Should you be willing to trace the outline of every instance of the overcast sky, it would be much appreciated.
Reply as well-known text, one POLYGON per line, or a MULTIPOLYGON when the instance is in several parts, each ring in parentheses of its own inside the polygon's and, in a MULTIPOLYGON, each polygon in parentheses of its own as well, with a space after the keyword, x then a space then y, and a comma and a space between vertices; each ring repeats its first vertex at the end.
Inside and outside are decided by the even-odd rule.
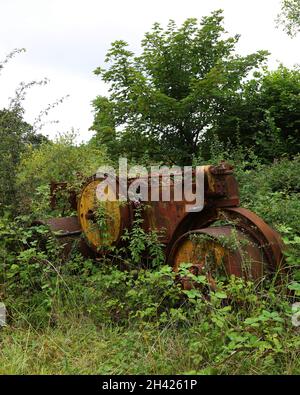
POLYGON ((93 119, 91 101, 98 95, 105 95, 107 90, 100 78, 93 75, 93 71, 97 66, 104 65, 104 57, 113 40, 122 39, 128 42, 133 51, 137 51, 141 40, 145 32, 151 29, 152 24, 157 21, 165 26, 170 18, 181 24, 186 18, 193 17, 200 18, 219 8, 224 10, 226 28, 230 34, 241 34, 238 50, 242 55, 262 49, 270 50, 271 54, 269 66, 276 69, 279 61, 290 67, 299 62, 300 37, 292 39, 280 30, 276 29, 274 20, 280 9, 280 0, 150 0, 87 0, 83 1, 73 0, 0 0, 0 60, 13 49, 25 47, 27 52, 16 57, 6 66, 0 77, 0 108, 7 105, 8 99, 14 92, 19 82, 49 78, 51 82, 45 87, 35 87, 29 93, 25 103, 25 119, 31 123, 39 112, 50 103, 65 95, 71 95, 67 100, 49 115, 49 120, 58 120, 59 124, 48 124, 42 129, 43 134, 53 137, 59 132, 63 132, 73 127, 79 130, 81 140, 88 140, 93 132, 88 131, 93 119))

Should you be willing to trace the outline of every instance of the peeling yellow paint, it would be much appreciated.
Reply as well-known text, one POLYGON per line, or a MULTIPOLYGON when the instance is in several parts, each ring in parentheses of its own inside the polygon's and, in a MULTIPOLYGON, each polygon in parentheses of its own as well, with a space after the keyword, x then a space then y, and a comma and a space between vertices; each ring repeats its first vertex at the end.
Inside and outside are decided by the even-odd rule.
MULTIPOLYGON (((86 186, 83 190, 78 203, 78 213, 82 229, 89 243, 93 248, 98 249, 102 246, 109 246, 114 244, 119 238, 121 229, 121 215, 119 202, 115 200, 111 201, 100 202, 97 200, 96 191, 97 186, 100 182, 100 180, 95 180, 86 185, 86 186), (101 204, 102 208, 105 212, 106 221, 104 229, 100 229, 96 217, 99 204, 101 204), (93 220, 87 218, 87 214, 94 214, 95 219, 93 220)), ((112 188, 108 186, 106 192, 107 192, 108 200, 114 196, 114 192, 112 188)))
POLYGON ((205 265, 206 258, 210 255, 213 256, 215 262, 217 266, 220 266, 225 255, 226 255, 226 251, 224 247, 217 243, 213 241, 202 241, 186 239, 181 244, 178 248, 177 252, 175 256, 174 266, 174 270, 178 271, 180 264, 185 263, 189 263, 197 265, 205 265))

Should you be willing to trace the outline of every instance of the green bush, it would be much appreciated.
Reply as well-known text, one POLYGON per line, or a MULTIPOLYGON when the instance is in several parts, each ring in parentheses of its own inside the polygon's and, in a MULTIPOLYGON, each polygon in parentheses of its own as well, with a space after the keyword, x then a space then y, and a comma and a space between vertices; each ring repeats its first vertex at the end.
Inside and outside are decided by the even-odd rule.
POLYGON ((19 192, 19 207, 27 213, 32 212, 35 216, 47 213, 50 214, 49 205, 49 184, 51 181, 68 183, 67 191, 62 191, 58 194, 60 206, 63 207, 68 206, 67 202, 68 198, 68 190, 72 190, 79 191, 83 181, 97 171, 100 166, 109 162, 106 156, 105 149, 101 148, 96 148, 88 144, 84 144, 76 145, 76 135, 72 132, 60 136, 54 141, 47 142, 42 144, 37 148, 31 147, 23 154, 19 168, 17 180, 17 185, 19 192))

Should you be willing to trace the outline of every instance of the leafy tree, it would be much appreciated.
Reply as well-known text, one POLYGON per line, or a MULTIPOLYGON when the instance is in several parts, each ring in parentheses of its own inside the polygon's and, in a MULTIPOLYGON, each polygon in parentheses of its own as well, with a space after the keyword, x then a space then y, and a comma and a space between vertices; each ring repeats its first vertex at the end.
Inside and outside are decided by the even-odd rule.
POLYGON ((94 101, 95 117, 92 127, 97 133, 95 139, 99 144, 106 144, 111 154, 116 155, 120 154, 120 148, 125 148, 128 154, 138 159, 147 153, 150 157, 155 151, 157 160, 168 161, 185 164, 190 163, 193 155, 197 152, 207 130, 212 129, 219 117, 241 88, 242 82, 251 72, 262 65, 267 56, 267 51, 262 51, 243 57, 234 53, 239 36, 228 37, 224 29, 222 11, 218 10, 203 18, 200 23, 194 18, 186 20, 181 27, 177 27, 174 21, 170 21, 165 31, 157 22, 150 32, 146 33, 141 45, 142 53, 136 57, 128 48, 128 44, 122 40, 114 42, 107 54, 106 61, 109 65, 107 69, 98 67, 95 71, 110 87, 110 97, 99 96, 94 101))
MULTIPOLYGON (((46 83, 46 81, 35 81, 27 83, 21 83, 17 89, 14 96, 11 100, 8 107, 0 110, 0 213, 5 207, 15 205, 17 192, 16 180, 17 170, 22 152, 26 149, 27 145, 37 146, 47 138, 35 132, 34 127, 23 120, 24 110, 22 106, 22 102, 25 98, 27 89, 36 84, 40 85, 46 83)), ((23 49, 15 49, 5 57, 5 58, 0 64, 0 73, 5 65, 17 54, 26 51, 23 49)))
POLYGON ((281 7, 281 12, 277 18, 277 24, 282 26, 285 31, 288 35, 292 37, 296 36, 300 29, 300 0, 282 0, 281 7))
MULTIPOLYGON (((48 141, 48 138, 39 133, 43 116, 47 115, 48 111, 63 101, 63 98, 52 104, 48 105, 48 107, 39 114, 33 126, 24 121, 24 114, 23 101, 25 100, 27 91, 33 86, 39 86, 47 84, 48 80, 45 79, 40 81, 32 81, 27 83, 21 82, 17 88, 14 96, 10 101, 7 108, 0 109, 0 213, 9 206, 15 209, 17 204, 18 188, 16 182, 17 175, 21 157, 29 147, 33 149, 48 141)), ((9 53, 0 64, 0 73, 5 65, 17 54, 25 51, 25 49, 16 49, 9 53)))
POLYGON ((256 153, 262 158, 268 161, 272 160, 286 154, 292 156, 300 152, 300 144, 299 140, 300 130, 300 70, 298 66, 290 70, 281 65, 276 71, 266 71, 256 76, 244 84, 239 94, 234 97, 231 103, 219 118, 217 126, 209 133, 216 134, 221 141, 225 143, 229 140, 235 145, 240 143, 245 147, 255 147, 256 153))
POLYGON ((20 114, 4 109, 0 111, 0 202, 3 204, 12 204, 16 192, 14 180, 16 175, 16 169, 20 159, 20 154, 23 148, 26 137, 31 131, 31 126, 25 122, 24 122, 20 114))
POLYGON ((18 111, 17 109, 2 109, 0 112, 0 212, 1 210, 1 205, 4 206, 14 204, 16 197, 16 186, 15 181, 17 173, 17 169, 20 162, 20 158, 28 145, 35 147, 39 146, 43 141, 47 141, 47 138, 40 134, 35 133, 31 125, 24 121, 22 111, 18 111))

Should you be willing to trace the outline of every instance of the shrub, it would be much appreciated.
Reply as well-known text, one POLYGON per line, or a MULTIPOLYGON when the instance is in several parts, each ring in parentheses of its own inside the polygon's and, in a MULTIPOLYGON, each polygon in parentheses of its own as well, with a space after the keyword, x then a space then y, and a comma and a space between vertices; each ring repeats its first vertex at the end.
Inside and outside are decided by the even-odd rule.
MULTIPOLYGON (((68 183, 68 190, 78 190, 85 178, 95 173, 100 165, 104 164, 108 161, 104 149, 96 148, 87 144, 75 145, 76 134, 72 132, 60 136, 54 141, 47 142, 36 148, 30 147, 22 157, 18 175, 18 183, 20 206, 35 213, 41 214, 42 212, 49 213, 49 183, 52 181, 68 183)), ((62 206, 66 205, 68 193, 61 194, 62 206)))

